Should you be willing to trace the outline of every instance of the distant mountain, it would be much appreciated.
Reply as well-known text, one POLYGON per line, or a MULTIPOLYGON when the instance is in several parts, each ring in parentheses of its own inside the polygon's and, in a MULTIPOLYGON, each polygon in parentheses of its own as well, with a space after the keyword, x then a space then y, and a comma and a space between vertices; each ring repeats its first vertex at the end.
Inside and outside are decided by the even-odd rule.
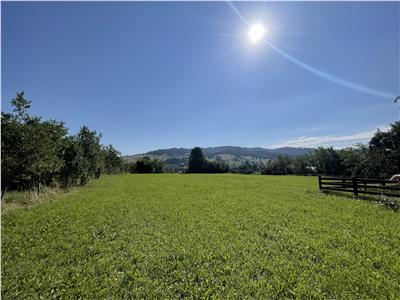
MULTIPOLYGON (((288 147, 272 149, 257 147, 252 148, 235 146, 221 146, 219 147, 212 147, 202 148, 203 152, 205 156, 210 158, 214 156, 219 155, 229 154, 235 156, 251 156, 253 157, 271 159, 276 157, 281 154, 282 155, 294 156, 303 155, 311 152, 315 149, 311 148, 300 148, 288 147)), ((169 156, 189 156, 191 149, 185 148, 171 148, 169 149, 161 149, 147 152, 145 155, 149 155, 162 156, 166 155, 169 156)))
MULTIPOLYGON (((221 146, 219 147, 212 147, 202 148, 204 155, 211 160, 224 160, 232 167, 237 167, 245 161, 248 161, 254 163, 262 163, 268 161, 269 159, 274 160, 279 155, 288 155, 289 157, 293 157, 310 153, 315 150, 312 148, 302 148, 288 147, 272 149, 257 147, 221 146)), ((130 155, 123 157, 128 161, 135 161, 145 156, 148 156, 162 160, 166 165, 168 169, 169 169, 186 167, 191 148, 171 148, 169 149, 161 149, 147 152, 143 154, 130 155)))

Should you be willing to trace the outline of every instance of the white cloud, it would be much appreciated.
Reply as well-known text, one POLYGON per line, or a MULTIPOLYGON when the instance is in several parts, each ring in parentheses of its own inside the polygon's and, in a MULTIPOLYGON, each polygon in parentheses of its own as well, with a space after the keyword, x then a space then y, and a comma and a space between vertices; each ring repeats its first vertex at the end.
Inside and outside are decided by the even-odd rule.
POLYGON ((278 143, 271 146, 272 148, 291 147, 306 147, 331 146, 335 148, 342 148, 352 146, 358 143, 367 143, 375 133, 378 128, 382 131, 386 131, 390 129, 390 126, 377 126, 376 129, 369 130, 348 135, 334 135, 320 136, 304 137, 304 136, 289 140, 278 143))

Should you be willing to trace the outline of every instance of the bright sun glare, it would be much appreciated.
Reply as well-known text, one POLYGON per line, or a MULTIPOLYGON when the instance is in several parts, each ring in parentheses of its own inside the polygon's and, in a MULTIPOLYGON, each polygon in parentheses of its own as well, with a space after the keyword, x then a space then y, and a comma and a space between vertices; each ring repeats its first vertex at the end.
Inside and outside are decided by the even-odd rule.
POLYGON ((262 24, 256 24, 252 26, 248 32, 248 34, 250 41, 254 44, 262 40, 266 32, 266 30, 262 24))

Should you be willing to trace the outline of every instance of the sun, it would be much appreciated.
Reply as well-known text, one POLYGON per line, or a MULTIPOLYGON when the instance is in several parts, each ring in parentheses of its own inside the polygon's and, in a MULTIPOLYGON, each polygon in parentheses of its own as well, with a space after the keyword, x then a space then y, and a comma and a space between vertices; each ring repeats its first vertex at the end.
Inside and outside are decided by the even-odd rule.
POLYGON ((266 32, 266 28, 261 24, 259 23, 254 25, 253 25, 248 32, 248 36, 251 42, 254 44, 258 42, 264 38, 266 32))

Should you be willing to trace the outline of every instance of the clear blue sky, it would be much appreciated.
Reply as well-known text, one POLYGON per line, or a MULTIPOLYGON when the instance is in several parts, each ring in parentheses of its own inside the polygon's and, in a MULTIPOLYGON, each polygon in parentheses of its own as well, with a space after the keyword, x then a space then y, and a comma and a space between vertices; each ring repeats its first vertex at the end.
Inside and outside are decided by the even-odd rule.
MULTIPOLYGON (((320 143, 342 146, 366 139, 375 128, 385 126, 399 119, 399 113, 392 99, 378 96, 341 85, 321 77, 297 65, 264 43, 251 46, 246 35, 248 28, 230 6, 223 2, 185 2, 163 3, 158 2, 82 3, 2 3, 2 110, 10 111, 9 100, 20 90, 24 90, 28 99, 33 101, 31 113, 64 121, 73 134, 82 124, 103 133, 103 144, 113 143, 123 154, 138 153, 159 148, 230 145, 271 147, 288 145, 309 146, 320 143)), ((235 3, 241 14, 251 23, 261 20, 269 30, 267 37, 284 52, 304 63, 347 81, 396 96, 399 92, 399 2, 307 3, 276 3, 235 3)))

